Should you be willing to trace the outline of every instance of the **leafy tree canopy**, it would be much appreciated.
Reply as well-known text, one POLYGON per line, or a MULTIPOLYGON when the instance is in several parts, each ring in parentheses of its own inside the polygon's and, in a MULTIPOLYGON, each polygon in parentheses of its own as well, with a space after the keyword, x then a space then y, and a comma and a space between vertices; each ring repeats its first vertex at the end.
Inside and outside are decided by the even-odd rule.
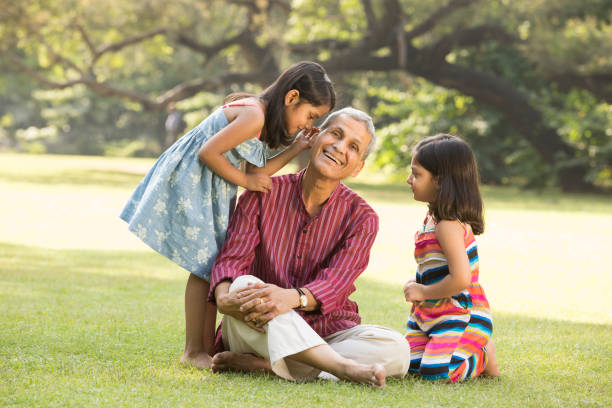
POLYGON ((612 4, 607 0, 559 1, 529 0, 294 0, 189 0, 124 2, 119 0, 26 0, 18 2, 0 0, 0 102, 0 137, 8 147, 29 146, 36 150, 98 154, 104 153, 157 154, 163 146, 162 123, 166 107, 174 101, 186 112, 191 125, 195 125, 229 92, 240 90, 257 92, 290 63, 303 59, 317 59, 327 68, 339 91, 341 104, 352 104, 372 113, 382 136, 376 163, 394 173, 404 172, 415 140, 434 132, 454 132, 468 139, 476 151, 485 181, 540 186, 557 184, 567 191, 581 191, 610 186, 612 177, 612 4))

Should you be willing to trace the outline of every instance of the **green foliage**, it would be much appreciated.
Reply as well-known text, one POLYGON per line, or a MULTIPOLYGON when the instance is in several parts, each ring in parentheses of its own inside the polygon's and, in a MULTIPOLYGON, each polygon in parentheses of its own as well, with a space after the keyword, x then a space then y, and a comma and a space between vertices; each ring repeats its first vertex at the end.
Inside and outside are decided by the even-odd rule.
MULTIPOLYGON (((545 165, 532 146, 494 109, 456 91, 443 88, 405 74, 364 72, 332 75, 339 92, 339 106, 354 105, 372 112, 381 138, 375 162, 388 174, 405 175, 412 145, 421 138, 437 132, 456 133, 469 141, 477 154, 483 180, 488 183, 543 187, 557 184, 555 169, 577 162, 588 164, 588 178, 600 186, 612 186, 612 133, 611 104, 602 95, 612 95, 611 83, 587 91, 572 83, 561 86, 557 79, 564 75, 609 75, 612 70, 612 8, 609 0, 556 0, 483 0, 441 18, 428 32, 412 40, 411 45, 417 48, 432 47, 443 38, 450 39, 462 30, 482 25, 503 29, 518 40, 512 43, 495 39, 454 47, 446 57, 447 62, 489 74, 510 84, 544 115, 546 123, 577 151, 575 157, 564 158, 554 165, 545 165)), ((368 33, 366 11, 361 0, 300 0, 266 10, 269 1, 254 2, 259 9, 249 21, 249 8, 243 4, 218 0, 126 2, 122 0, 78 1, 74 0, 2 2, 0 17, 0 52, 9 51, 30 67, 40 67, 37 73, 58 84, 93 75, 104 85, 152 99, 186 81, 263 68, 270 57, 282 68, 300 58, 326 60, 361 42, 368 33), (181 45, 176 38, 179 33, 208 47, 239 34, 247 25, 255 33, 254 44, 268 48, 265 56, 250 53, 246 46, 235 44, 210 57, 181 45), (89 73, 95 49, 162 27, 169 31, 101 56, 89 73), (306 47, 330 40, 328 44, 295 54, 292 47, 306 47)), ((163 148, 165 112, 152 112, 133 100, 110 97, 79 84, 64 89, 40 84, 0 57, 0 149, 57 153, 158 155, 163 148)), ((259 92, 264 83, 239 85, 227 84, 181 101, 178 106, 185 114, 190 127, 200 122, 227 93, 238 91, 259 92)), ((449 2, 445 0, 401 0, 404 30, 409 31, 431 17, 433 11, 449 2)), ((371 2, 375 19, 385 15, 387 2, 371 2)), ((376 57, 390 57, 394 51, 389 43, 374 52, 376 57)))
POLYGON ((479 166, 483 182, 490 184, 505 184, 534 185, 523 175, 528 174, 540 174, 551 171, 537 159, 533 148, 511 131, 497 112, 480 105, 471 98, 454 91, 432 85, 423 79, 411 80, 407 91, 381 86, 364 86, 368 91, 368 96, 375 101, 371 109, 378 131, 379 145, 376 151, 375 164, 393 179, 405 179, 409 172, 412 149, 422 138, 439 133, 450 133, 461 137, 470 143, 475 153, 479 166))

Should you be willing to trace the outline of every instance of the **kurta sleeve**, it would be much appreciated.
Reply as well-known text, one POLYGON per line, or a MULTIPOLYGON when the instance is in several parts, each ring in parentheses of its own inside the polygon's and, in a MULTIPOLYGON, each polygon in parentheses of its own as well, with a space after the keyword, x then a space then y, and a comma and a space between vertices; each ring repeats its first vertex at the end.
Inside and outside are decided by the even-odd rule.
POLYGON ((255 249, 259 243, 260 237, 259 231, 260 203, 258 193, 247 191, 242 194, 232 217, 229 223, 225 242, 219 253, 211 273, 209 296, 209 301, 215 302, 214 292, 217 285, 224 280, 228 280, 232 281, 239 276, 245 275, 249 273, 251 265, 253 262, 255 249))
POLYGON ((338 244, 336 252, 331 256, 329 264, 318 271, 314 280, 305 286, 313 295, 320 305, 319 312, 325 315, 331 313, 345 305, 351 293, 355 290, 354 283, 357 278, 367 267, 370 251, 378 231, 378 217, 372 210, 352 222, 343 241, 338 244))

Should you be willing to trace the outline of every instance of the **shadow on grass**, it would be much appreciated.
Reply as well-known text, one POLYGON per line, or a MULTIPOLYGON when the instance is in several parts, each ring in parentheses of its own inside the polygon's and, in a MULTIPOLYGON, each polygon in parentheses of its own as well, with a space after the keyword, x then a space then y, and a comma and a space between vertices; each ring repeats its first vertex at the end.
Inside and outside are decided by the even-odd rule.
POLYGON ((74 170, 65 170, 49 173, 0 173, 0 181, 50 185, 98 186, 126 188, 135 188, 143 177, 143 174, 114 170, 86 169, 76 169, 74 170))
MULTIPOLYGON (((502 313, 494 314, 494 330, 502 376, 499 380, 480 379, 454 387, 430 383, 411 376, 403 380, 390 379, 387 388, 382 392, 352 385, 323 382, 293 384, 268 376, 237 374, 212 375, 208 372, 185 369, 176 362, 184 341, 183 294, 186 275, 172 269, 170 261, 146 251, 52 250, 0 242, 0 322, 3 329, 0 333, 3 354, 12 357, 0 363, 0 367, 12 381, 10 391, 24 400, 33 392, 26 386, 20 387, 19 378, 26 378, 38 385, 42 380, 41 395, 70 401, 74 396, 73 383, 78 382, 84 389, 97 389, 107 398, 125 403, 136 397, 128 392, 122 384, 147 390, 147 397, 159 402, 178 401, 185 395, 197 396, 207 403, 249 402, 256 406, 287 406, 305 400, 325 406, 361 406, 366 400, 369 406, 398 406, 408 401, 420 406, 456 405, 457 400, 468 400, 476 392, 481 402, 473 406, 502 406, 533 405, 534 399, 552 405, 609 405, 609 368, 612 364, 612 326, 546 319, 502 313)), ((360 278, 352 299, 358 302, 364 323, 388 326, 402 332, 410 309, 403 299, 400 286, 360 278)), ((84 402, 96 400, 94 395, 84 402)))

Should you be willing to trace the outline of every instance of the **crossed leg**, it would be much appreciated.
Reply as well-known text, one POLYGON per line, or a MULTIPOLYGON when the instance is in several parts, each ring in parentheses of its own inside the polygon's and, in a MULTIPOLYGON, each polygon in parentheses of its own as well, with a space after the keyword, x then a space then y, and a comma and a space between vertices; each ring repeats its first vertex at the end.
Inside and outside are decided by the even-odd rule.
MULTIPOLYGON (((301 380, 313 378, 321 371, 329 372, 341 379, 381 387, 385 385, 386 371, 381 364, 362 364, 350 359, 343 357, 326 344, 297 313, 291 311, 275 318, 267 324, 265 333, 257 332, 244 323, 229 316, 224 316, 223 327, 223 337, 225 348, 231 350, 214 356, 211 363, 211 369, 215 372, 229 370, 271 372, 290 380, 301 380)), ((230 292, 245 286, 250 282, 262 282, 257 278, 250 276, 242 276, 234 281, 230 288, 230 292)))

